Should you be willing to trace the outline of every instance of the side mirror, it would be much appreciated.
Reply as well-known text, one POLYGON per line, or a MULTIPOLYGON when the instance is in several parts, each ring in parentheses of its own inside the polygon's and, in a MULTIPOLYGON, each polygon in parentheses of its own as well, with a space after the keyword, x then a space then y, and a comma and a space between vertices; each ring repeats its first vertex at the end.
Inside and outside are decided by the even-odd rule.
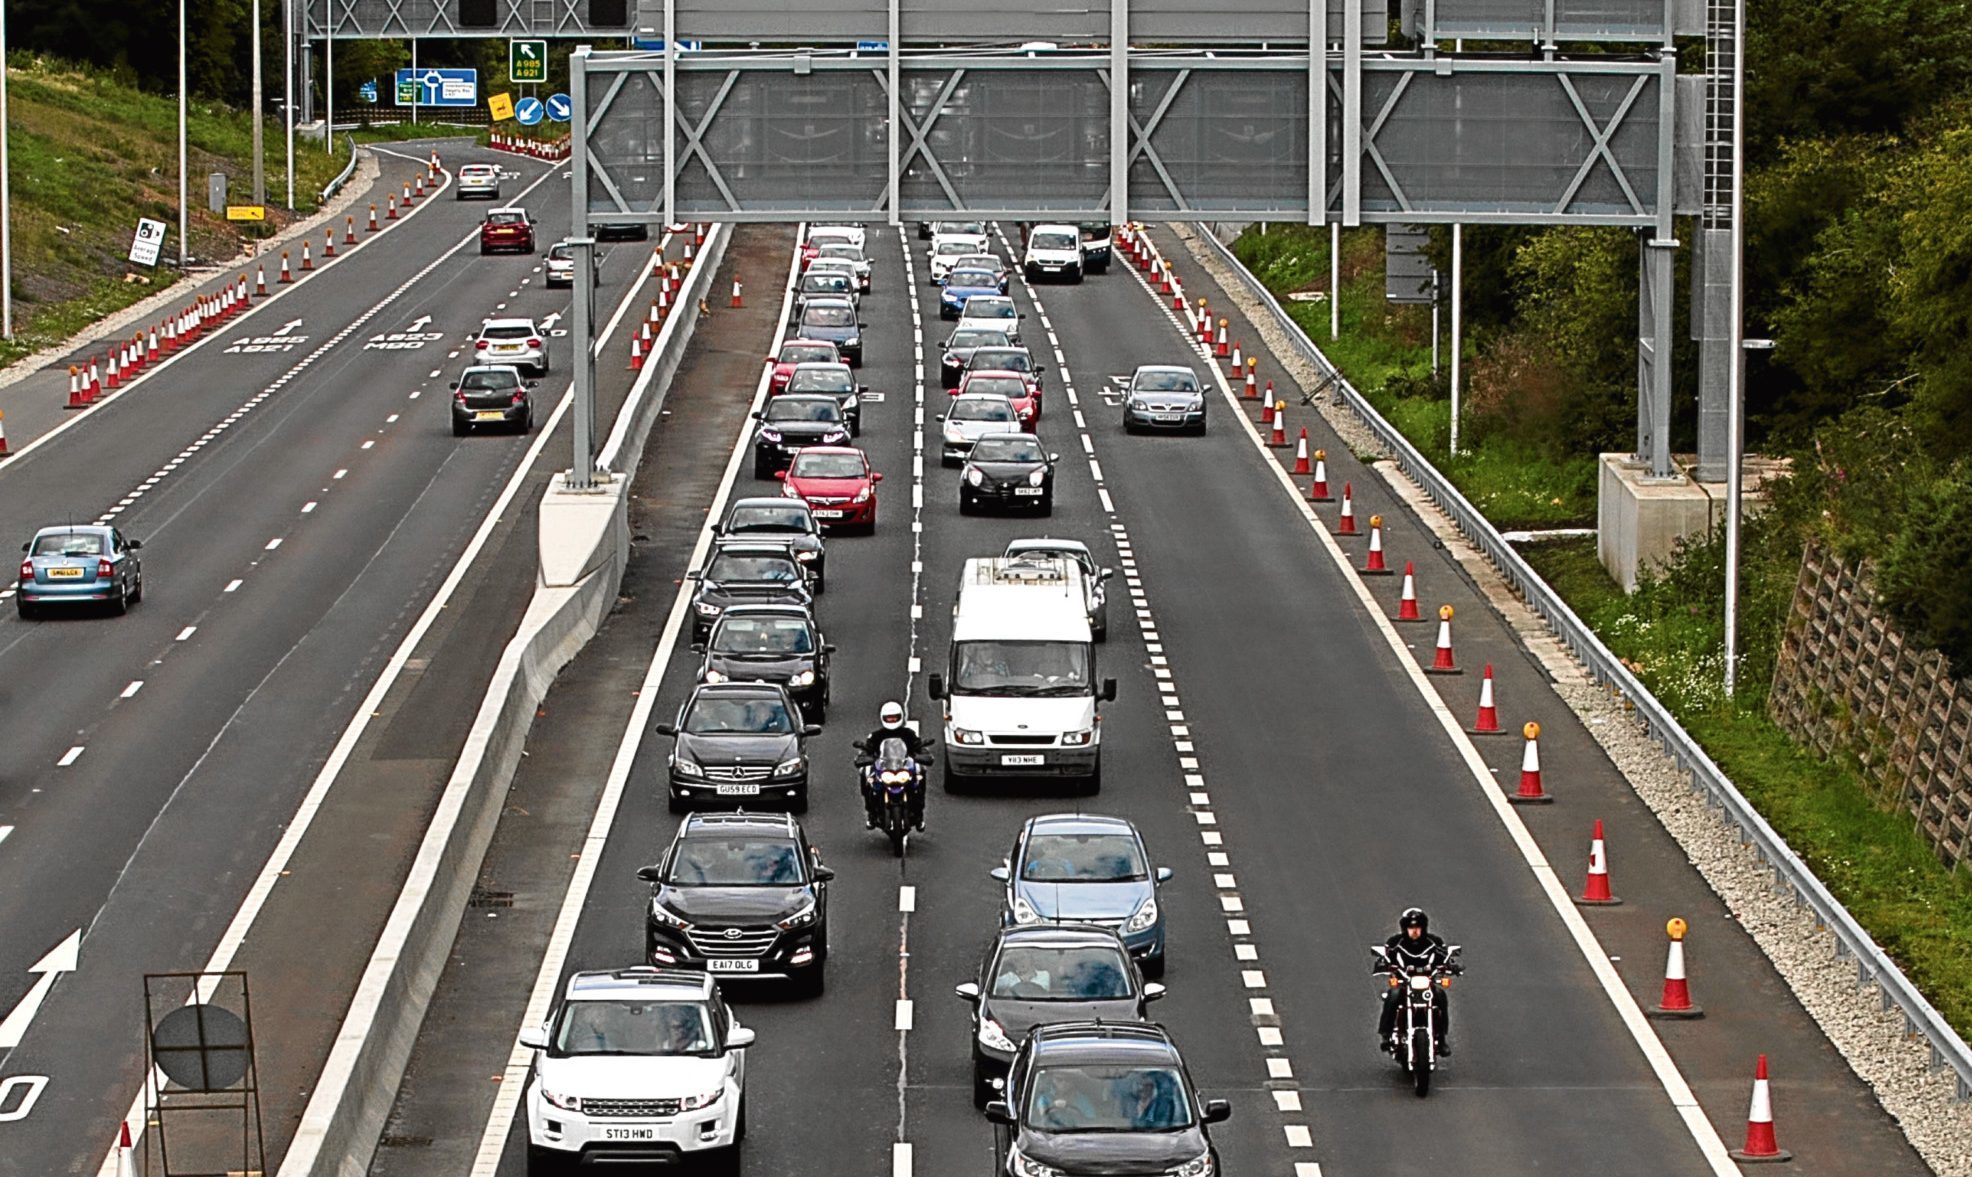
POLYGON ((1024 320, 1027 316, 1025 312, 1017 312, 1017 319, 1024 320))
POLYGON ((853 766, 860 768, 868 768, 875 764, 874 758, 867 755, 859 755, 853 759, 853 766))
POLYGON ((1115 678, 1105 678, 1102 683, 1102 688, 1098 697, 1101 702, 1112 702, 1116 699, 1117 684, 1115 678))
POLYGON ((1115 570, 1107 568, 1103 568, 1099 570, 1098 577, 1098 581, 1106 581, 1114 576, 1115 570))
POLYGON ((708 645, 703 642, 694 642, 690 644, 690 650, 695 653, 704 653, 708 645))
POLYGON ((882 472, 873 472, 872 477, 872 482, 879 482, 883 481, 885 476, 882 472))
POLYGON ((545 1049, 549 1040, 546 1025, 522 1028, 518 1036, 518 1041, 521 1046, 536 1050, 545 1049))
POLYGON ((788 476, 788 471, 784 469, 774 471, 774 476, 775 480, 785 482, 788 476))
POLYGON ((636 873, 640 880, 650 883, 659 883, 663 881, 661 868, 657 865, 647 865, 638 869, 636 873))
POLYGON ((864 322, 858 321, 857 326, 859 330, 867 329, 867 324, 864 322))
POLYGON ((736 1025, 728 1033, 726 1043, 726 1050, 742 1049, 755 1043, 756 1037, 755 1032, 750 1028, 736 1025))
POLYGON ((1005 864, 993 868, 988 872, 991 877, 1001 882, 1007 882, 1010 878, 1010 868, 1005 864))
POLYGON ((973 981, 959 984, 954 988, 957 996, 967 1001, 976 1003, 981 997, 981 987, 973 981))
POLYGON ((868 751, 868 745, 866 740, 860 739, 851 741, 851 747, 858 751, 868 751))
POLYGON ((27 553, 30 549, 31 541, 22 543, 21 550, 23 553, 27 553))
POLYGON ((1044 374, 1048 369, 1046 365, 1035 365, 1034 372, 1038 375, 1044 374))
POLYGON ((1001 1125, 1012 1125, 1014 1121, 1007 1102, 1003 1099, 997 1099, 988 1102, 985 1107, 984 1113, 989 1122, 1001 1125))
POLYGON ((823 730, 821 725, 813 724, 806 724, 802 730, 803 737, 813 737, 821 735, 823 730))
POLYGON ((928 676, 927 683, 927 692, 929 697, 933 699, 944 699, 946 692, 944 676, 939 673, 933 673, 928 676))
POLYGON ((777 356, 769 355, 765 357, 763 362, 770 363, 774 363, 778 362, 777 356))
POLYGON ((132 550, 140 550, 144 546, 143 541, 133 539, 127 541, 127 547, 132 550))
POLYGON ((1229 1101, 1222 1099, 1205 1100, 1202 1119, 1207 1123, 1217 1123, 1229 1120, 1232 1114, 1232 1107, 1229 1101))
POLYGON ((1144 985, 1143 996, 1146 1001, 1153 1001, 1163 998, 1169 992, 1164 984, 1156 982, 1149 982, 1144 985))
POLYGON ((764 411, 755 411, 748 415, 753 419, 758 420, 764 420, 765 416, 764 411))
POLYGON ((825 643, 822 647, 823 654, 832 654, 836 652, 837 646, 833 643, 825 643))
POLYGON ((1159 866, 1155 870, 1155 874, 1156 882, 1160 884, 1170 881, 1174 876, 1172 868, 1159 866))
POLYGON ((1050 453, 1048 457, 1048 462, 1051 464, 1060 462, 1060 455, 1057 453, 1050 453))
POLYGON ((858 393, 867 393, 870 387, 866 384, 858 384, 857 389, 858 393))
POLYGON ((674 724, 667 722, 654 725, 653 731, 658 735, 675 737, 679 732, 674 724))
POLYGON ((690 571, 685 574, 685 579, 689 581, 701 581, 703 578, 703 571, 694 570, 690 571))
POLYGON ((539 380, 530 380, 525 382, 526 387, 531 388, 535 388, 539 387, 539 380))
POLYGON ((816 865, 813 870, 813 878, 818 882, 828 882, 836 878, 836 872, 830 867, 823 865, 816 865))

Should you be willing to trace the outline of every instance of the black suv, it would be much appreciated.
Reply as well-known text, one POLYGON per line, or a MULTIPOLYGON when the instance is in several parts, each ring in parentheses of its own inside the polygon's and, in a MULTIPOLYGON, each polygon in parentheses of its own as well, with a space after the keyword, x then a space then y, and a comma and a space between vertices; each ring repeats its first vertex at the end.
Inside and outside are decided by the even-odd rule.
POLYGON ((670 809, 680 813, 699 799, 730 800, 742 805, 752 802, 782 802, 795 813, 807 810, 809 765, 803 740, 821 733, 819 725, 807 725, 786 687, 776 683, 707 683, 694 688, 679 711, 676 722, 655 725, 656 734, 676 737, 668 768, 670 809))
POLYGON ((813 994, 822 992, 827 948, 828 883, 834 876, 795 819, 782 814, 694 814, 686 818, 659 863, 639 869, 638 877, 652 885, 646 920, 646 956, 653 965, 699 969, 724 977, 796 979, 813 994))
POLYGON ((777 544, 784 543, 808 570, 813 591, 817 596, 825 592, 825 542, 811 505, 800 499, 761 496, 742 498, 731 503, 723 520, 711 528, 716 536, 744 541, 756 539, 777 544))
POLYGON ((775 471, 788 467, 795 452, 806 446, 848 444, 850 430, 840 402, 832 395, 820 393, 789 393, 771 399, 764 409, 752 415, 759 423, 753 438, 753 474, 756 479, 770 479, 775 471))
POLYGON ((693 641, 704 642, 713 624, 729 606, 741 604, 793 604, 812 608, 813 599, 804 565, 785 543, 724 541, 715 546, 705 568, 686 574, 699 585, 693 596, 693 641))
POLYGON ((830 691, 829 659, 836 647, 826 642, 808 609, 792 605, 742 605, 729 608, 714 627, 707 642, 691 648, 703 655, 698 680, 704 683, 751 682, 775 683, 786 687, 806 720, 819 724, 825 720, 830 691))
POLYGON ((1012 1177, 1041 1172, 1076 1177, 1124 1173, 1220 1173, 1220 1165, 1204 1126, 1230 1118, 1229 1102, 1200 1099, 1173 1041, 1161 1026, 1142 1023, 1087 1022, 1046 1025, 1032 1030, 1013 1059, 1004 1098, 987 1103, 987 1118, 1010 1129, 1000 1172, 1012 1177))

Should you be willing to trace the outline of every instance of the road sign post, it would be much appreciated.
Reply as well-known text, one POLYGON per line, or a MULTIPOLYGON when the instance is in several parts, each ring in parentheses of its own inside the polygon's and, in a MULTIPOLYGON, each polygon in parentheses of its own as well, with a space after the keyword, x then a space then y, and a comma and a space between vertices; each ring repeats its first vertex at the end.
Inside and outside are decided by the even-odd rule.
POLYGON ((547 57, 545 40, 510 40, 509 67, 508 76, 512 83, 545 83, 547 79, 547 57))

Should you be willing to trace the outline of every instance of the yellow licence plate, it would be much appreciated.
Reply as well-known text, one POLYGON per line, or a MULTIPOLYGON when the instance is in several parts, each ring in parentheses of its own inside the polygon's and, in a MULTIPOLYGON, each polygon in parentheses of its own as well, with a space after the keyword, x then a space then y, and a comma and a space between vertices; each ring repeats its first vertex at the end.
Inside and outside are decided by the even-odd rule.
POLYGON ((499 421, 505 418, 503 411, 493 410, 491 411, 477 411, 474 416, 475 421, 485 422, 490 421, 499 421))
POLYGON ((79 578, 83 576, 84 569, 73 567, 54 567, 47 570, 50 579, 71 578, 79 578))

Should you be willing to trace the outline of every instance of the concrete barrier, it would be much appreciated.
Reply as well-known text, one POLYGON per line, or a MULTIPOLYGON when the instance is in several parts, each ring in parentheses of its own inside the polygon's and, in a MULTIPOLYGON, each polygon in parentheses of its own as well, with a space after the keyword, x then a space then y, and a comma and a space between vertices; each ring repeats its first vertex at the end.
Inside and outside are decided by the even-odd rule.
POLYGON ((282 1177, 360 1177, 367 1172, 497 822, 537 708, 558 673, 592 638, 615 600, 628 556, 627 496, 631 476, 698 318, 692 310, 716 272, 728 234, 715 225, 681 289, 678 312, 668 318, 603 450, 605 462, 623 467, 594 492, 568 492, 558 475, 542 500, 539 519, 540 580, 517 631, 505 649, 409 873, 367 966, 278 1173, 282 1177))

